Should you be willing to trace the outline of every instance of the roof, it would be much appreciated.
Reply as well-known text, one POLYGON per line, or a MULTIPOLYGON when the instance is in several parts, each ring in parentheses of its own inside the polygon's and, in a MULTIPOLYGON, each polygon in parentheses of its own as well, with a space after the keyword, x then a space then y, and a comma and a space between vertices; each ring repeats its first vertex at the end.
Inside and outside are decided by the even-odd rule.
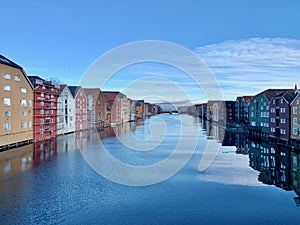
POLYGON ((253 100, 254 96, 243 96, 244 100, 247 101, 247 100, 251 102, 253 100))
POLYGON ((76 94, 77 94, 81 87, 82 86, 68 86, 71 93, 74 98, 75 98, 76 94))
POLYGON ((67 85, 65 84, 60 85, 58 87, 59 93, 62 93, 64 89, 67 85))
POLYGON ((253 97, 257 97, 258 95, 262 95, 269 101, 274 97, 289 90, 294 90, 292 89, 268 89, 260 93, 253 97))
POLYGON ((83 88, 84 91, 86 95, 92 95, 98 92, 98 93, 102 93, 101 92, 99 88, 83 88))
POLYGON ((0 63, 13 67, 20 69, 22 69, 22 67, 12 61, 0 54, 0 63))
POLYGON ((128 97, 122 93, 118 91, 102 91, 102 93, 106 96, 108 101, 114 101, 116 98, 118 96, 122 98, 124 97, 128 97))
POLYGON ((119 92, 105 92, 107 91, 103 92, 103 93, 106 97, 107 101, 115 101, 116 97, 117 97, 119 92))
POLYGON ((298 93, 294 90, 289 90, 291 91, 286 91, 288 92, 284 93, 283 98, 290 104, 294 100, 298 93))

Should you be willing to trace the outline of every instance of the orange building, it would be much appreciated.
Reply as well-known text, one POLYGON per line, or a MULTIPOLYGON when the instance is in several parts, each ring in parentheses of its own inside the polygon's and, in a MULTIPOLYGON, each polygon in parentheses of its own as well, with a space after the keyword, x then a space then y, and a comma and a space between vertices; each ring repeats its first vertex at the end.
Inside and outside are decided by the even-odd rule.
POLYGON ((0 54, 0 94, 1 98, 0 109, 0 149, 3 149, 28 143, 32 141, 33 137, 33 98, 34 100, 33 88, 24 71, 23 68, 0 54))

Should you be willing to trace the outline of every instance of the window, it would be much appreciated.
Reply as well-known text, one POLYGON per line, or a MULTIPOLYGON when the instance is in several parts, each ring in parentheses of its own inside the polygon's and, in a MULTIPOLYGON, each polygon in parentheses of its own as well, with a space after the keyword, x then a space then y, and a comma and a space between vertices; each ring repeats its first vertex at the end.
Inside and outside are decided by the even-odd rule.
POLYGON ((281 118, 280 121, 280 123, 285 124, 286 120, 285 118, 281 118))
POLYGON ((297 100, 297 104, 300 104, 300 100, 297 100))
POLYGON ((263 110, 263 106, 261 106, 261 110, 263 110))
POLYGON ((275 123, 275 118, 271 118, 271 122, 275 123))
POLYGON ((26 111, 22 111, 21 114, 21 116, 27 116, 27 112, 26 111))
POLYGON ((298 134, 298 132, 297 128, 293 128, 293 134, 296 135, 298 134))
POLYGON ((293 107, 293 114, 297 114, 297 107, 293 107))
POLYGON ((280 112, 283 113, 287 112, 286 111, 285 108, 280 108, 280 112))
POLYGON ((4 106, 11 106, 11 99, 9 98, 3 98, 4 104, 4 106))
POLYGON ((32 101, 30 100, 28 100, 28 106, 31 107, 32 107, 32 101))
POLYGON ((4 131, 11 130, 11 123, 9 122, 4 122, 3 127, 3 129, 4 131))
POLYGON ((271 108, 271 113, 275 113, 275 108, 271 108))
POLYGON ((3 78, 6 79, 10 79, 11 78, 10 74, 5 73, 4 75, 3 73, 3 78))
POLYGON ((32 122, 30 121, 28 121, 28 128, 31 128, 32 126, 32 122))
POLYGON ((26 106, 26 100, 22 99, 21 102, 21 106, 26 106))
POLYGON ((43 134, 43 129, 40 129, 40 134, 43 134))
POLYGON ((266 109, 269 110, 269 105, 268 106, 267 104, 266 109))
POLYGON ((3 85, 3 89, 6 91, 10 91, 11 90, 11 86, 9 85, 3 85))
POLYGON ((27 122, 26 121, 22 121, 21 124, 21 128, 26 128, 27 126, 27 122))
POLYGON ((15 81, 20 81, 20 76, 19 75, 15 75, 14 78, 15 81))
POLYGON ((297 118, 295 116, 293 119, 293 124, 297 124, 297 118))
POLYGON ((4 111, 3 113, 4 117, 10 117, 11 116, 11 112, 9 111, 4 111))
POLYGON ((44 119, 40 119, 40 124, 44 124, 44 119))
POLYGON ((40 106, 44 106, 44 102, 42 100, 40 103, 40 106))
POLYGON ((283 99, 280 100, 281 104, 283 104, 283 99))
POLYGON ((42 108, 40 111, 40 114, 44 114, 44 110, 42 108))
POLYGON ((27 89, 25 88, 21 88, 21 92, 23 93, 27 93, 27 89))

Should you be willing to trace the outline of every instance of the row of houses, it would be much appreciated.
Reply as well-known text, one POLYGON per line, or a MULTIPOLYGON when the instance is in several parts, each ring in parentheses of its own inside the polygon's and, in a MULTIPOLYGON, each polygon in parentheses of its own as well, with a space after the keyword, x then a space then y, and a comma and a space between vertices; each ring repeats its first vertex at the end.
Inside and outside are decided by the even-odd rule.
POLYGON ((102 91, 98 88, 86 88, 79 86, 57 85, 38 76, 27 76, 23 68, 0 54, 0 71, 1 77, 0 96, 2 101, 0 105, 0 149, 13 147, 32 142, 52 138, 61 135, 82 130, 102 128, 108 126, 115 126, 127 122, 143 118, 150 115, 156 114, 157 108, 155 104, 146 103, 142 100, 132 100, 122 93, 117 91, 102 91))
POLYGON ((248 131, 252 136, 267 139, 277 139, 286 142, 293 140, 300 141, 300 89, 299 91, 296 85, 294 89, 268 89, 261 92, 254 96, 238 96, 235 101, 209 101, 206 103, 198 104, 191 107, 190 113, 211 121, 216 122, 222 125, 226 126, 226 124, 241 124, 246 126, 248 131))

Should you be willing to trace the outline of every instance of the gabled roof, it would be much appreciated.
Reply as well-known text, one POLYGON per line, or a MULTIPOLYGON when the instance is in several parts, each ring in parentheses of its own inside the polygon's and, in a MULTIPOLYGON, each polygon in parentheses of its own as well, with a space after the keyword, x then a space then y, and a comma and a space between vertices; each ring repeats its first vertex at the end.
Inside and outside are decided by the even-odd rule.
POLYGON ((114 102, 117 97, 119 92, 109 92, 105 91, 102 93, 106 96, 107 100, 108 101, 112 102, 113 100, 114 102))
POLYGON ((82 87, 80 86, 68 86, 73 97, 75 98, 75 97, 80 89, 82 87))
POLYGON ((59 93, 61 93, 67 85, 65 84, 59 85, 59 86, 58 90, 59 88, 59 93))
POLYGON ((291 104, 292 101, 293 103, 293 101, 297 95, 298 93, 294 91, 296 90, 289 90, 291 91, 286 91, 288 92, 284 93, 283 98, 288 102, 286 103, 291 104))
POLYGON ((22 67, 12 61, 0 54, 0 63, 13 67, 20 69, 22 69, 22 67))
POLYGON ((99 93, 101 93, 100 88, 83 88, 84 91, 86 95, 92 95, 98 92, 99 93))
POLYGON ((247 101, 251 102, 253 100, 254 96, 243 96, 244 100, 247 101))
POLYGON ((260 93, 253 97, 255 97, 255 98, 260 95, 262 95, 269 101, 274 97, 280 94, 286 92, 284 91, 293 90, 291 89, 268 89, 260 93))
POLYGON ((124 97, 128 97, 122 93, 118 91, 103 91, 102 93, 106 96, 108 101, 115 101, 115 100, 117 96, 122 98, 124 97))

